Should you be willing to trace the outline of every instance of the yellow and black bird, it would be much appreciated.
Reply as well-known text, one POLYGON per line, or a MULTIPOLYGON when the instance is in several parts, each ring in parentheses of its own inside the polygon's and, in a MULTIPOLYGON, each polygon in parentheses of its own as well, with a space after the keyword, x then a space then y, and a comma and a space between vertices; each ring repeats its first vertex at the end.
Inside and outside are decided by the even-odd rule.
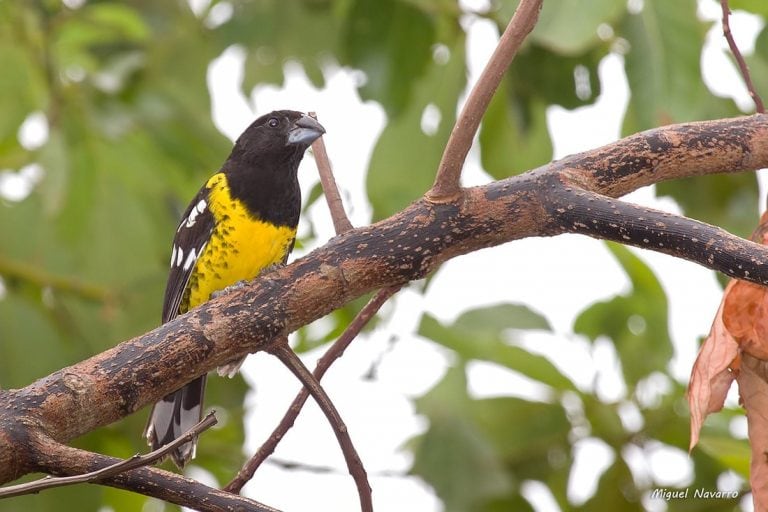
MULTIPOLYGON (((171 252, 170 271, 165 292, 162 317, 163 324, 209 300, 213 293, 244 280, 251 279, 271 265, 284 263, 293 247, 299 218, 301 197, 297 174, 299 164, 308 146, 326 131, 314 118, 296 111, 280 110, 261 116, 248 127, 238 139, 220 171, 209 178, 187 208, 176 231, 171 252)), ((199 377, 154 405, 144 434, 153 450, 179 437, 201 419, 206 375, 199 377)), ((169 454, 177 466, 182 467, 195 455, 196 440, 180 446, 169 454)), ((242 359, 219 369, 219 373, 233 375, 241 364, 242 359)))

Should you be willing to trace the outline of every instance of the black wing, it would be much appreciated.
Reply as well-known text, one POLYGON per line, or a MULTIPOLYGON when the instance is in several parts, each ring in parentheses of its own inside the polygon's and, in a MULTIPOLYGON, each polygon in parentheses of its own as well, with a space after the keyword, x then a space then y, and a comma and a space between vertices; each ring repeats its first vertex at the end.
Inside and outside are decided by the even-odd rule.
POLYGON ((215 226, 215 220, 209 208, 208 188, 204 185, 187 208, 177 229, 173 242, 169 276, 167 281, 163 305, 162 322, 166 323, 176 317, 188 282, 194 268, 195 264, 205 247, 215 226))

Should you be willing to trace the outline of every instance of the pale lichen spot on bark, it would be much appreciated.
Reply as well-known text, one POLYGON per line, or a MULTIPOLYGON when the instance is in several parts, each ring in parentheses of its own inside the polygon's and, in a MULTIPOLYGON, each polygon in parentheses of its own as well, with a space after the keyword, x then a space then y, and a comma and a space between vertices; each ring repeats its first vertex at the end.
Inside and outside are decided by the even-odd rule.
POLYGON ((82 376, 74 373, 65 373, 62 379, 63 384, 72 391, 77 394, 81 394, 86 391, 88 387, 82 376))
POLYGON ((210 342, 214 342, 222 340, 227 337, 229 332, 227 328, 224 324, 226 322, 209 322, 202 324, 201 329, 202 334, 206 341, 210 342))

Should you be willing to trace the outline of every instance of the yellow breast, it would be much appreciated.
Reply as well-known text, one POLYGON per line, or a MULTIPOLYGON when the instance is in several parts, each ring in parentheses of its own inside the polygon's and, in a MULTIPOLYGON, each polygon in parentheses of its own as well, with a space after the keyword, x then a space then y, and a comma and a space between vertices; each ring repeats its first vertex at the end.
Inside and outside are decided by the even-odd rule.
POLYGON ((233 199, 226 184, 226 175, 219 173, 210 178, 206 185, 209 190, 208 205, 215 218, 215 227, 209 240, 198 259, 187 286, 187 299, 182 302, 182 309, 187 310, 209 300, 212 293, 223 289, 240 281, 254 278, 265 268, 275 264, 284 262, 293 244, 296 233, 296 227, 277 226, 252 217, 243 204, 233 199))

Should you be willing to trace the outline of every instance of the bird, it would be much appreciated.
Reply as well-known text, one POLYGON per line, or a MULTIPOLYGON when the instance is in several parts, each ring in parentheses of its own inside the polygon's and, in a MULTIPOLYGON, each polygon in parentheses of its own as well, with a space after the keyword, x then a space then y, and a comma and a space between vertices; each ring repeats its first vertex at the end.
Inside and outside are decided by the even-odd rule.
MULTIPOLYGON (((255 278, 265 269, 285 263, 294 246, 301 205, 301 196, 298 178, 298 167, 308 147, 325 132, 324 126, 308 115, 290 110, 277 110, 259 117, 240 135, 219 171, 209 178, 189 204, 182 216, 175 233, 171 249, 170 269, 164 295, 162 322, 166 323, 207 301, 230 286, 255 278)), ((172 442, 201 420, 203 411, 203 400, 207 375, 203 374, 154 404, 143 435, 153 450, 172 442)), ((197 438, 175 448, 168 455, 181 470, 195 455, 197 438)), ((245 358, 218 368, 219 375, 234 376, 245 358)))

